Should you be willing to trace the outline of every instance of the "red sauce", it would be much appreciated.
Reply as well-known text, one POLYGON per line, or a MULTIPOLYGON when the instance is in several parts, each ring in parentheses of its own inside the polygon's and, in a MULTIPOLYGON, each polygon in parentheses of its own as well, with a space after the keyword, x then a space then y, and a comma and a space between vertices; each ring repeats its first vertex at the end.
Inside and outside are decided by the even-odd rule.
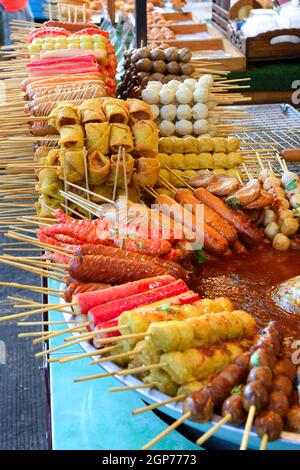
POLYGON ((233 302, 236 309, 243 309, 252 314, 261 326, 272 320, 279 320, 288 335, 295 336, 300 336, 300 315, 291 315, 284 312, 273 303, 270 296, 270 291, 275 285, 300 274, 300 251, 291 250, 284 252, 277 251, 270 248, 262 248, 243 254, 238 254, 202 264, 199 268, 197 274, 192 283, 192 289, 199 293, 201 297, 214 298, 220 296, 229 297, 233 302))

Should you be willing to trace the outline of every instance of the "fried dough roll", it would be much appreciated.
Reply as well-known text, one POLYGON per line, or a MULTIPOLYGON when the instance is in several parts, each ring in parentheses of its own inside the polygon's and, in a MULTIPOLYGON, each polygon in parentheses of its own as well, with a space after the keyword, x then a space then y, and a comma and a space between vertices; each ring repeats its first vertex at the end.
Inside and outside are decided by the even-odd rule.
POLYGON ((158 152, 158 135, 159 137, 158 129, 156 125, 153 121, 149 120, 139 121, 133 125, 132 130, 134 135, 135 145, 135 152, 136 152, 142 155, 156 155, 158 152))
POLYGON ((60 194, 59 191, 63 189, 63 183, 59 178, 57 174, 56 169, 52 168, 43 168, 39 173, 39 183, 36 188, 39 193, 62 201, 63 199, 60 194))
POLYGON ((137 121, 146 120, 153 120, 153 118, 151 108, 147 103, 141 100, 135 99, 133 98, 126 101, 129 113, 130 120, 131 124, 135 124, 137 121))
POLYGON ((137 170, 133 176, 133 180, 136 185, 142 188, 149 186, 153 187, 157 182, 161 166, 157 158, 150 158, 142 157, 137 160, 136 168, 137 170))
POLYGON ((127 125, 129 120, 129 115, 127 107, 126 102, 122 100, 113 98, 108 99, 103 101, 102 105, 106 118, 109 123, 115 123, 127 125))
POLYGON ((110 129, 110 148, 112 151, 117 153, 120 147, 124 148, 126 152, 130 152, 134 149, 134 145, 133 138, 130 127, 124 124, 116 123, 112 123, 110 129))
POLYGON ((58 174, 61 180, 66 178, 67 182, 75 183, 84 179, 85 177, 85 169, 84 160, 86 157, 86 149, 75 149, 73 150, 66 150, 62 152, 60 158, 61 166, 58 170, 58 174))
POLYGON ((78 114, 80 118, 80 120, 83 124, 91 122, 104 122, 106 121, 106 117, 102 107, 99 100, 97 99, 91 99, 83 101, 83 103, 79 105, 78 110, 78 114))
MULTIPOLYGON (((109 177, 106 182, 106 186, 114 186, 116 175, 117 169, 118 155, 113 154, 111 157, 110 172, 109 177)), ((125 155, 125 166, 127 178, 127 183, 130 183, 133 174, 134 164, 134 160, 131 154, 127 153, 125 155)), ((117 188, 125 188, 124 173, 124 169, 123 171, 124 165, 123 159, 121 156, 119 159, 119 166, 117 184, 117 188)))
POLYGON ((103 183, 107 178, 110 172, 110 162, 109 158, 97 150, 88 153, 88 180, 91 185, 97 185, 103 183))
POLYGON ((86 142, 86 146, 88 150, 97 150, 103 154, 108 156, 109 151, 110 129, 110 124, 107 122, 96 123, 94 122, 90 122, 85 124, 86 142))
POLYGON ((79 124, 79 118, 76 110, 72 104, 68 103, 62 103, 64 102, 58 104, 58 106, 52 110, 49 116, 49 124, 59 131, 64 126, 70 126, 74 125, 79 124))
POLYGON ((60 145, 62 149, 77 149, 81 148, 82 149, 84 145, 84 133, 82 128, 80 124, 77 124, 73 125, 66 125, 60 128, 60 136, 59 145, 60 145))

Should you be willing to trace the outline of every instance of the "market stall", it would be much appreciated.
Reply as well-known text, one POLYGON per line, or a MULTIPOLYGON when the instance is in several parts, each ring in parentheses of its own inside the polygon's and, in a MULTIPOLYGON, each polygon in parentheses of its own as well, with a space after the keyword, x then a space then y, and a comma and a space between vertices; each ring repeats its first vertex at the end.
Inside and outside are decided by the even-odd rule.
POLYGON ((299 231, 300 181, 299 177, 300 115, 289 105, 253 106, 246 94, 252 86, 249 77, 232 78, 223 63, 195 56, 193 46, 168 39, 166 44, 154 37, 147 43, 146 2, 138 2, 135 36, 125 20, 115 29, 110 20, 96 26, 92 18, 69 9, 68 19, 50 8, 50 20, 42 24, 13 23, 15 46, 1 50, 9 60, 2 63, 1 78, 5 80, 6 98, 0 119, 2 221, 10 245, 4 249, 0 262, 42 276, 43 287, 1 281, 0 285, 40 292, 45 297, 42 303, 14 297, 16 312, 0 317, 0 323, 8 320, 38 327, 33 333, 21 332, 21 338, 31 340, 47 366, 50 388, 52 447, 56 449, 201 449, 214 435, 215 448, 266 449, 300 449, 299 364, 294 360, 295 342, 299 336, 299 312, 300 236, 299 231), (122 439, 115 440, 114 428, 123 425, 122 439), (24 244, 30 244, 36 252, 33 257, 25 251, 24 244), (101 442, 93 440, 105 426, 101 442), (185 437, 178 433, 177 428, 189 430, 185 437), (73 408, 80 395, 81 409, 73 408), (87 431, 78 437, 78 427, 87 431))

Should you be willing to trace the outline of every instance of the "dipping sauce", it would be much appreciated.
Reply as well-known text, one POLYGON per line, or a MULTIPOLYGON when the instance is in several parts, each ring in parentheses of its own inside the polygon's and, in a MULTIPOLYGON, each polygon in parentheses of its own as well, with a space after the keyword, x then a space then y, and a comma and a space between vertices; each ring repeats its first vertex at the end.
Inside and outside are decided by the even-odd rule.
POLYGON ((275 286, 295 276, 300 274, 300 251, 292 250, 281 252, 268 247, 263 247, 244 254, 237 254, 229 257, 225 257, 199 265, 198 272, 190 287, 202 297, 214 298, 220 296, 229 297, 233 302, 236 309, 244 309, 254 316, 259 325, 264 325, 271 320, 279 320, 287 335, 296 337, 300 335, 300 315, 285 312, 273 302, 271 294, 275 286))

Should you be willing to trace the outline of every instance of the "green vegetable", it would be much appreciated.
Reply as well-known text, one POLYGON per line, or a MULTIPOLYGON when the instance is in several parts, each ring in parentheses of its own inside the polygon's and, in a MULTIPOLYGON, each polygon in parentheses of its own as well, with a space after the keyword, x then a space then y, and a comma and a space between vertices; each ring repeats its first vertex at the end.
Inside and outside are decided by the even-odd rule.
POLYGON ((243 385, 241 384, 237 385, 231 390, 231 395, 237 394, 241 394, 242 389, 243 385))
POLYGON ((196 250, 195 253, 197 260, 200 263, 204 263, 206 261, 206 257, 205 253, 201 248, 200 250, 196 250))
POLYGON ((289 191, 290 191, 297 188, 297 185, 296 180, 292 180, 286 187, 286 190, 289 191))
POLYGON ((232 207, 235 208, 239 207, 241 205, 241 201, 238 199, 234 197, 229 197, 228 199, 227 197, 226 203, 227 205, 232 207))
POLYGON ((251 356, 250 360, 250 364, 254 367, 259 367, 259 355, 257 351, 255 351, 251 356))

